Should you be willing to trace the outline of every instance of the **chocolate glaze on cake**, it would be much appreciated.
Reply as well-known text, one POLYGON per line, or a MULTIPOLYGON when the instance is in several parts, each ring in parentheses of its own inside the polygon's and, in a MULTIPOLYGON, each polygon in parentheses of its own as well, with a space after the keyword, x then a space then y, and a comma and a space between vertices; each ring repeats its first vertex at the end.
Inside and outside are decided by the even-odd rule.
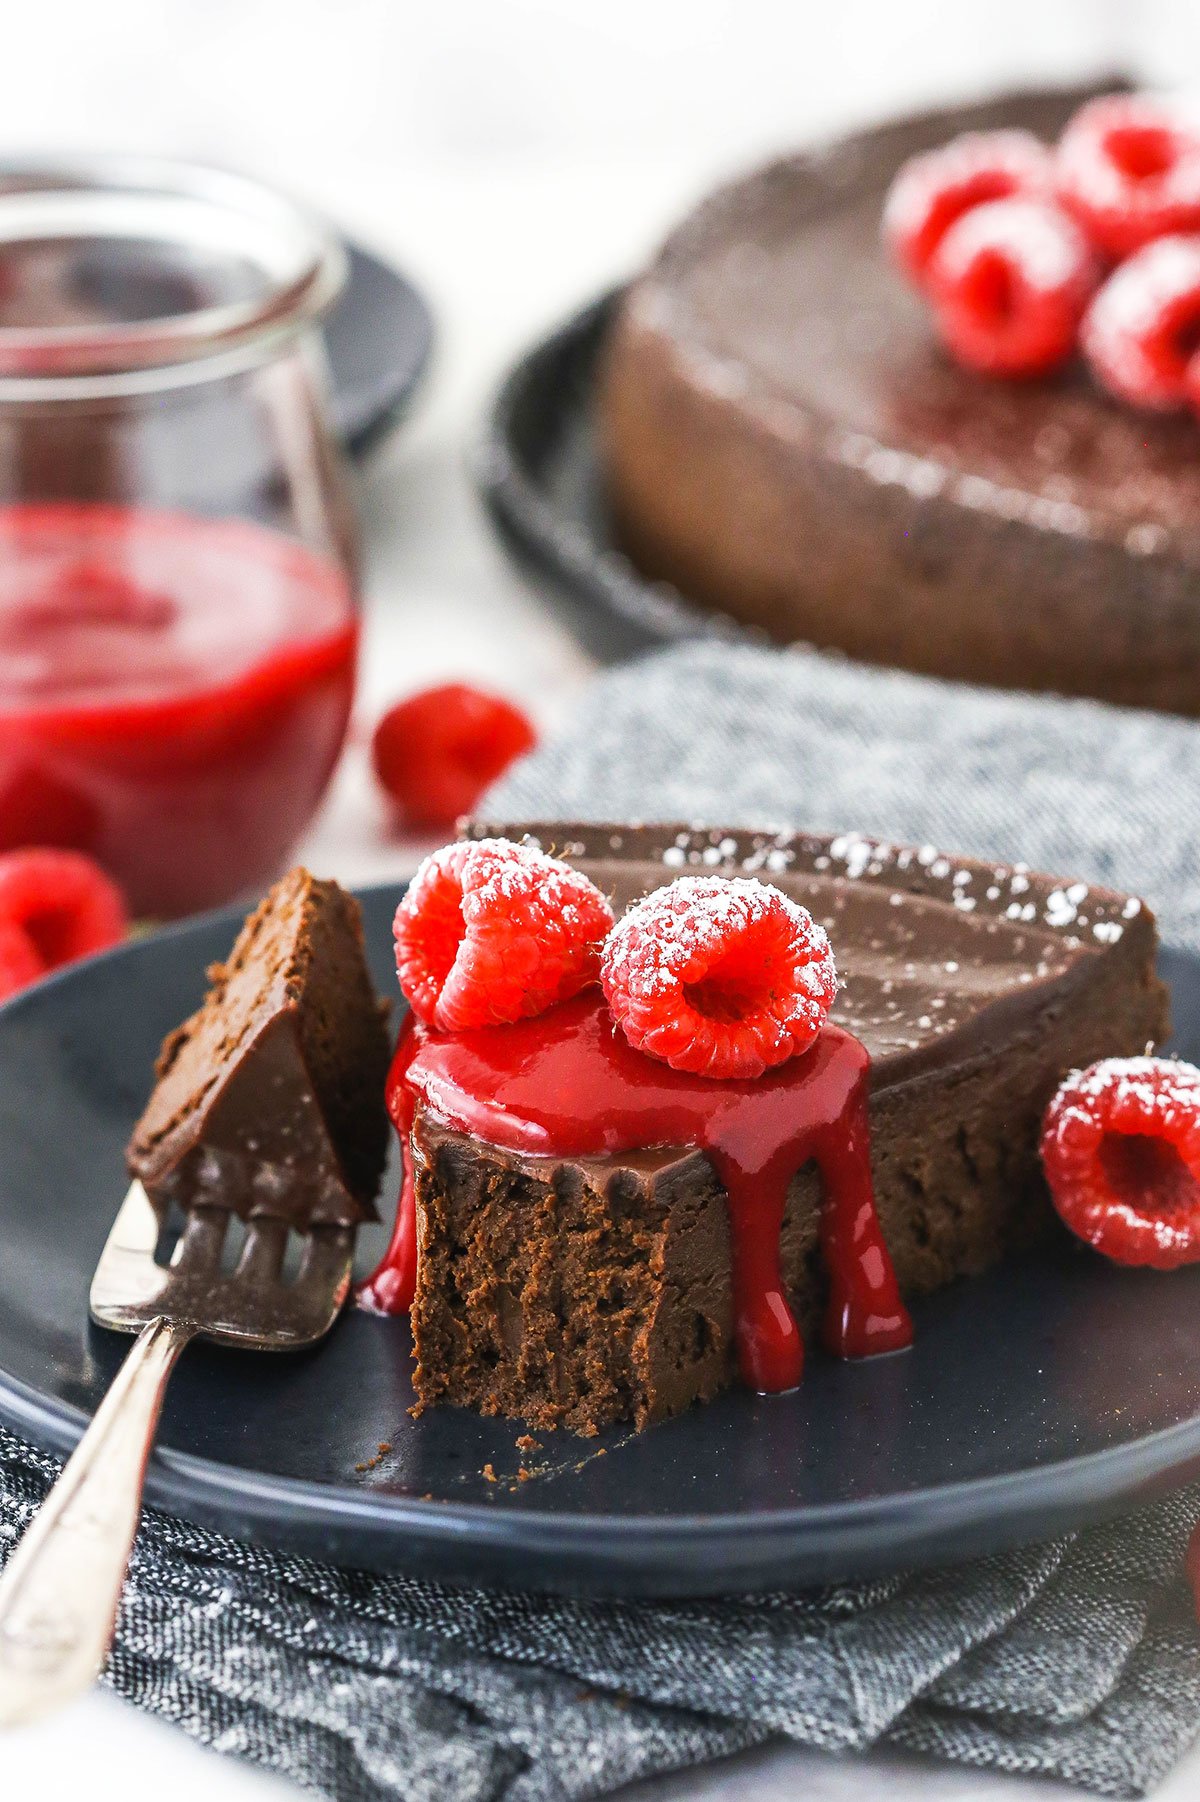
POLYGON ((200 1010, 166 1038, 157 1065, 157 1083, 129 1144, 128 1165, 160 1212, 174 1205, 227 1207, 244 1216, 278 1215, 294 1225, 353 1224, 372 1216, 386 1156, 387 1124, 382 1098, 390 1048, 385 1010, 375 996, 365 963, 360 904, 336 884, 295 868, 277 884, 245 922, 228 960, 208 971, 212 985, 200 1010))
MULTIPOLYGON (((680 873, 761 876, 806 905, 829 931, 843 983, 832 1017, 869 1050, 872 1159, 877 1213, 904 1293, 912 1297, 973 1271, 1048 1231, 1053 1221, 1035 1150, 1042 1111, 1064 1073, 1104 1055, 1139 1053, 1167 1032, 1166 995, 1154 974, 1154 919, 1141 902, 1085 884, 866 839, 679 828, 536 824, 479 824, 474 836, 529 837, 589 873, 619 909, 680 873)), ((419 1107, 412 1134, 420 1256, 413 1316, 417 1395, 586 1431, 621 1417, 645 1424, 713 1394, 733 1377, 730 1235, 723 1193, 708 1159, 694 1150, 652 1147, 623 1158, 560 1159, 514 1155, 474 1139, 419 1107)), ((781 1240, 788 1299, 806 1329, 820 1313, 826 1280, 818 1245, 820 1189, 810 1166, 791 1184, 781 1240)))
POLYGON ((956 367, 936 343, 927 308, 890 268, 878 235, 885 192, 902 161, 963 131, 1018 125, 1052 140, 1084 94, 1041 91, 908 120, 772 166, 717 193, 671 236, 653 267, 625 295, 607 352, 600 413, 612 502, 622 540, 643 571, 784 641, 803 639, 879 663, 998 685, 1052 690, 1200 714, 1200 426, 1192 416, 1145 416, 1102 394, 1082 367, 1035 382, 991 380, 956 367))

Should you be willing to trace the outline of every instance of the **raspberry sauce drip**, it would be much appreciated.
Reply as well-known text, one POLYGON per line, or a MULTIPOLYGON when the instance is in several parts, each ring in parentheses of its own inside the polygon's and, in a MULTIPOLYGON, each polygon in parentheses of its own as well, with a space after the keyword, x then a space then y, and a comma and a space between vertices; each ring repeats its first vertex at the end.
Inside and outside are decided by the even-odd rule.
POLYGON ((591 990, 527 1022, 446 1034, 406 1019, 388 1082, 387 1107, 406 1151, 403 1187, 392 1244, 381 1264, 359 1291, 361 1306, 392 1314, 411 1307, 416 1276, 415 1185, 408 1140, 418 1103, 452 1128, 515 1155, 566 1159, 614 1157, 656 1147, 690 1147, 707 1154, 727 1194, 731 1231, 736 1342, 740 1373, 747 1385, 764 1393, 791 1389, 801 1380, 804 1344, 784 1292, 780 1267, 780 1237, 790 1180, 809 1159, 817 1161, 824 1189, 820 1239, 831 1285, 822 1336, 840 1356, 855 1357, 902 1348, 913 1335, 877 1219, 871 1180, 867 1115, 869 1055, 846 1030, 827 1024, 809 1051, 755 1080, 714 1080, 676 1071, 634 1050, 614 1027, 600 995, 591 990))

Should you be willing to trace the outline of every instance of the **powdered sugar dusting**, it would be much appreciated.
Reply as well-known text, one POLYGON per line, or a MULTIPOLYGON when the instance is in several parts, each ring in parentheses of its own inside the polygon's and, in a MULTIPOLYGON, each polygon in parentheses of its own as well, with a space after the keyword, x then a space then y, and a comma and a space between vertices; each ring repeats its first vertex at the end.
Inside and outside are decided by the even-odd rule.
MULTIPOLYGON (((425 859, 397 910, 393 925, 399 986, 421 1020, 445 1030, 502 1023, 540 1012, 595 980, 599 970, 600 944, 613 922, 610 904, 584 873, 527 843, 487 837, 448 845, 425 859)), ((571 854, 582 855, 583 843, 575 841, 571 854)))
POLYGON ((808 912, 771 884, 745 877, 711 879, 683 877, 654 891, 626 912, 608 938, 605 966, 620 967, 636 951, 639 959, 635 985, 647 994, 666 992, 684 980, 696 980, 697 960, 704 952, 722 952, 735 938, 780 911, 790 920, 803 963, 833 961, 828 937, 808 912), (654 929, 653 944, 645 945, 648 926, 654 929))
POLYGON ((1081 109, 1064 133, 1057 152, 1057 183, 1072 203, 1089 212, 1154 213, 1167 209, 1200 205, 1200 148, 1195 131, 1177 108, 1158 97, 1142 94, 1103 96, 1081 109), (1111 151, 1115 135, 1133 133, 1155 133, 1173 149, 1158 172, 1144 171, 1132 179, 1111 151))
POLYGON ((1098 378, 1119 396, 1142 406, 1172 407, 1181 401, 1185 366, 1181 356, 1176 369, 1163 354, 1163 339, 1185 321, 1173 317, 1192 302, 1200 323, 1200 237, 1170 236, 1150 244, 1120 265, 1101 287, 1084 318, 1080 336, 1084 350, 1098 378))
MULTIPOLYGON (((1051 881, 1020 863, 979 863, 943 852, 937 845, 898 845, 857 831, 826 838, 786 829, 751 831, 718 826, 648 827, 624 823, 621 855, 613 856, 608 825, 578 828, 602 888, 618 888, 622 905, 642 885, 657 888, 684 872, 708 879, 756 877, 776 884, 811 913, 836 947, 842 977, 835 1018, 869 1044, 876 1057, 918 1052, 963 1024, 985 996, 1056 980, 1076 953, 1097 955, 1120 943, 1142 911, 1141 902, 1069 880, 1051 881), (868 906, 855 904, 853 934, 842 937, 851 885, 879 890, 868 906), (637 886, 622 880, 623 860, 630 859, 637 886), (931 1029, 917 1028, 923 1011, 933 1022, 931 1029)), ((559 842, 560 829, 542 824, 537 833, 552 848, 559 842)))
POLYGON ((806 910, 775 887, 754 878, 688 877, 662 887, 635 903, 609 933, 600 976, 613 1017, 633 1046, 680 1069, 715 1077, 754 1077, 808 1048, 826 1018, 837 990, 837 975, 828 935, 806 910))
POLYGON ((1134 919, 1143 907, 1138 898, 1096 895, 1085 882, 1071 882, 1036 888, 1025 864, 990 865, 980 869, 929 844, 917 847, 897 845, 857 832, 844 832, 827 841, 827 849, 819 849, 820 842, 789 831, 732 834, 727 830, 696 827, 680 831, 658 852, 665 869, 721 869, 732 875, 782 874, 807 868, 851 881, 885 880, 893 890, 891 905, 900 906, 905 889, 895 883, 896 876, 919 871, 922 891, 935 894, 944 888, 946 902, 960 913, 972 914, 980 906, 1009 921, 1036 924, 1067 935, 1077 926, 1090 924, 1100 943, 1116 942, 1108 930, 1109 922, 1134 919))
POLYGON ((937 252, 936 263, 939 276, 954 281, 963 279, 981 253, 998 253, 1008 259, 1027 287, 1038 294, 1052 294, 1072 285, 1078 278, 1080 267, 1091 263, 1090 250, 1082 232, 1068 216, 1047 201, 1014 197, 987 203, 964 214, 944 236, 937 252))
POLYGON ((1058 1092, 1068 1103, 1109 1095, 1134 1100, 1149 1113, 1157 1111, 1160 1100, 1167 1106, 1195 1108, 1200 1097, 1200 1070, 1184 1060, 1147 1056, 1103 1059, 1081 1072, 1073 1072, 1058 1092))
POLYGON ((1060 1086, 1047 1111, 1041 1146, 1044 1167, 1056 1207, 1067 1225, 1088 1243, 1119 1262, 1167 1269, 1200 1260, 1200 1069, 1174 1060, 1146 1056, 1104 1059, 1084 1071, 1074 1073, 1060 1086), (1127 1165, 1122 1158, 1139 1144, 1144 1155, 1148 1140, 1156 1140, 1163 1158, 1137 1157, 1127 1165))
POLYGON ((913 157, 902 166, 887 195, 883 215, 883 234, 896 256, 902 256, 902 246, 922 232, 930 220, 935 206, 949 192, 966 196, 980 192, 981 181, 992 178, 991 194, 1022 187, 1025 191, 1049 187, 1050 161, 1046 148, 1032 133, 1014 129, 963 133, 944 145, 913 157))

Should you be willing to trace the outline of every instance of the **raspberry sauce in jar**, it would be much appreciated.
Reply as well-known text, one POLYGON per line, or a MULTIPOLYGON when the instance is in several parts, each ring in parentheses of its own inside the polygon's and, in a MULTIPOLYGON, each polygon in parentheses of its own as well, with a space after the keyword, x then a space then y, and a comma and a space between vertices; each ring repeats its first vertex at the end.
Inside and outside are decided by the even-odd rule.
POLYGON ((353 517, 327 412, 320 320, 342 287, 345 257, 321 225, 257 184, 181 164, 104 159, 29 171, 0 193, 0 851, 32 844, 79 848, 97 858, 121 884, 135 913, 162 918, 217 904, 269 882, 314 814, 342 746, 353 696, 358 630, 353 517))
POLYGON ((84 849, 118 875, 135 910, 165 916, 212 904, 270 878, 311 816, 335 762, 346 728, 354 686, 357 626, 350 583, 339 565, 260 525, 93 504, 55 503, 0 507, 0 851, 36 843, 84 849))

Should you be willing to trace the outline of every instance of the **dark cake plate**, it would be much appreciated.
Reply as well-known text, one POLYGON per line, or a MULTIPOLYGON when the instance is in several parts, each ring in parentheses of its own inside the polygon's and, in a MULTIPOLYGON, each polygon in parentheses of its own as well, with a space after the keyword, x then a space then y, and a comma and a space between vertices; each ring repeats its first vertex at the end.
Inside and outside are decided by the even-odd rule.
POLYGON ((618 296, 614 293, 597 300, 532 349, 510 371, 494 400, 472 458, 477 485, 503 543, 519 564, 535 578, 551 606, 592 654, 606 661, 617 661, 651 647, 697 637, 736 637, 752 643, 760 638, 753 630, 687 599, 667 584, 649 581, 618 548, 606 504, 594 413, 597 364, 618 296))
MULTIPOLYGON (((190 1348, 174 1378, 146 1490, 151 1504, 243 1539, 344 1563, 454 1579, 637 1595, 681 1595, 805 1585, 946 1561, 1061 1532, 1200 1474, 1200 1267, 1165 1276, 1120 1270, 1070 1247, 954 1286, 917 1307, 914 1350, 868 1363, 843 1364, 815 1351, 799 1392, 766 1400, 738 1390, 639 1436, 614 1429, 591 1441, 547 1433, 523 1460, 515 1445, 521 1426, 445 1409, 411 1420, 407 1326, 350 1312, 316 1353, 274 1357, 190 1348)), ((90 1275, 124 1189, 121 1154, 163 1032, 199 1003, 205 965, 228 949, 238 918, 226 913, 167 930, 30 990, 0 1012, 0 1417, 15 1431, 59 1453, 73 1446, 129 1345, 86 1321, 90 1275)), ((1200 1055, 1200 959, 1166 956, 1181 1052, 1200 1055)), ((363 897, 379 986, 391 989, 388 929, 398 890, 378 887, 363 897)), ((385 1228, 363 1233, 362 1266, 379 1252, 385 1228)))

